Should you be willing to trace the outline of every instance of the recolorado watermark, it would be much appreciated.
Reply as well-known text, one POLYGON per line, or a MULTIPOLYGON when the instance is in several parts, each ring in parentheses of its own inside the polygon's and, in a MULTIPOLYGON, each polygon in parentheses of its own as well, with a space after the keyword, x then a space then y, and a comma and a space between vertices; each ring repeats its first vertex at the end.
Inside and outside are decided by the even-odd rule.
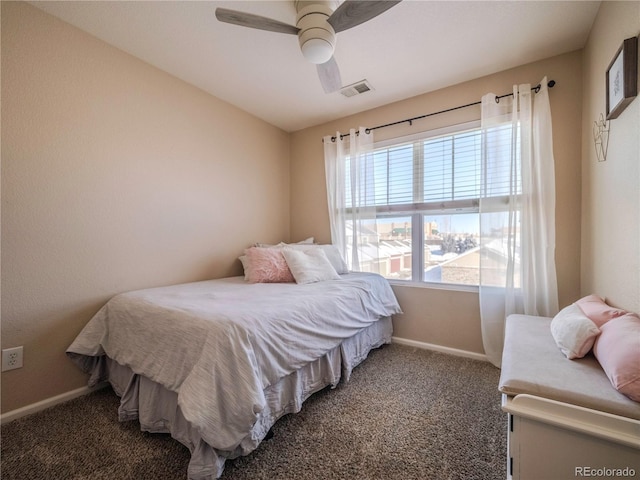
POLYGON ((636 473, 635 469, 628 467, 621 468, 601 467, 580 466, 576 466, 574 472, 574 477, 607 477, 612 478, 621 477, 619 478, 628 477, 635 477, 636 473))

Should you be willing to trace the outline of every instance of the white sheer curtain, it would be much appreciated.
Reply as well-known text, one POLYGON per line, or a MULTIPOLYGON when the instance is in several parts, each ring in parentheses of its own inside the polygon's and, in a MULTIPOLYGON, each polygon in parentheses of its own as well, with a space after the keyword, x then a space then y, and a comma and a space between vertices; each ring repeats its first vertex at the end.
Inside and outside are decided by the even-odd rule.
POLYGON ((551 120, 546 76, 541 82, 539 91, 534 94, 529 84, 514 85, 513 96, 497 99, 495 94, 487 94, 482 99, 482 118, 481 125, 483 136, 482 165, 482 190, 480 202, 480 307, 483 343, 486 355, 494 365, 501 366, 505 319, 511 313, 547 316, 554 316, 558 310, 557 286, 555 262, 555 183, 551 120))
POLYGON ((324 144, 326 183, 332 242, 341 252, 351 270, 360 271, 362 262, 369 249, 377 249, 377 239, 370 238, 375 236, 375 210, 373 198, 375 194, 374 173, 374 164, 372 152, 373 144, 373 133, 367 133, 363 126, 357 130, 351 129, 348 136, 337 132, 334 138, 327 136, 323 139, 324 144))

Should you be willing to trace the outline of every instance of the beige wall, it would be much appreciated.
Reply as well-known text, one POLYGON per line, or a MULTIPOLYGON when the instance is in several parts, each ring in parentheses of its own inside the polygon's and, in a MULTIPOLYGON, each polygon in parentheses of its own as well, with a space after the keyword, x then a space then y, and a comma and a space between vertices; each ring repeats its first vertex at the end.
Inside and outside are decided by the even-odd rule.
POLYGON ((275 242, 289 238, 289 135, 25 3, 2 2, 2 259, 2 348, 24 345, 24 368, 2 373, 2 412, 9 411, 86 385, 86 377, 66 359, 64 351, 88 319, 112 294, 133 289, 238 274, 242 271, 236 259, 244 247, 255 241, 275 242))
POLYGON ((584 52, 583 139, 583 159, 581 291, 584 295, 594 293, 606 297, 610 304, 640 313, 640 99, 636 98, 617 119, 611 120, 607 161, 597 162, 592 133, 593 124, 605 110, 605 71, 624 39, 640 34, 640 2, 602 2, 600 9, 584 52))
MULTIPOLYGON (((550 94, 553 123, 554 149, 556 168, 557 203, 556 212, 557 242, 556 257, 560 303, 565 305, 577 299, 580 293, 580 203, 582 67, 581 51, 578 51, 520 67, 399 102, 291 134, 291 232, 294 239, 314 235, 319 241, 330 242, 330 234, 326 199, 322 137, 360 126, 371 127, 477 101, 487 92, 502 94, 510 92, 514 83, 530 83, 534 85, 546 75, 557 82, 550 94)), ((483 352, 480 329, 477 293, 402 286, 393 286, 405 314, 396 318, 394 325, 396 337, 479 353, 483 352)), ((411 126, 405 124, 375 131, 376 141, 478 119, 480 115, 479 107, 472 107, 418 121, 411 126)))

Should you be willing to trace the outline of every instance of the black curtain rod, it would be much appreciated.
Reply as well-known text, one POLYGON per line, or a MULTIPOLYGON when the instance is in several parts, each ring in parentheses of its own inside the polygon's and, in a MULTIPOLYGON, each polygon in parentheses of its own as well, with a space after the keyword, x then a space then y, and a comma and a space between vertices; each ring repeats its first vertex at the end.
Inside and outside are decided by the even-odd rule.
MULTIPOLYGON (((411 126, 413 121, 422 119, 428 117, 437 115, 481 104, 481 101, 471 103, 455 107, 407 119, 394 122, 365 129, 365 133, 369 133, 374 130, 388 127, 408 122, 411 126)), ((496 104, 502 98, 513 96, 513 92, 496 97, 496 104)), ((536 93, 540 91, 541 85, 539 84, 530 89, 536 93)), ((549 88, 553 88, 556 82, 554 80, 550 80, 547 85, 549 88)), ((340 135, 341 139, 347 136, 350 136, 350 133, 340 135)), ((332 142, 336 142, 336 137, 334 136, 330 138, 332 142)), ((355 132, 357 136, 360 132, 355 132)))

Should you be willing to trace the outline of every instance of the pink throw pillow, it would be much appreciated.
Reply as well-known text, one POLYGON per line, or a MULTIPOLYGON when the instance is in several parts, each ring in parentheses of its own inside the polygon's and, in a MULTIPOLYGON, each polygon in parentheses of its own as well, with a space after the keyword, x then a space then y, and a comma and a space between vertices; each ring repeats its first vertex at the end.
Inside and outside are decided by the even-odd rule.
POLYGON ((595 355, 612 384, 617 390, 633 400, 640 402, 640 317, 632 312, 616 318, 612 319, 601 327, 601 332, 594 345, 593 350, 595 355))
POLYGON ((619 317, 628 313, 627 311, 609 306, 603 299, 596 295, 588 295, 575 302, 587 317, 596 324, 599 328, 612 319, 619 317))
POLYGON ((246 250, 245 252, 250 268, 245 269, 246 280, 251 283, 285 283, 294 282, 295 280, 280 249, 276 249, 259 247, 253 247, 246 250))

